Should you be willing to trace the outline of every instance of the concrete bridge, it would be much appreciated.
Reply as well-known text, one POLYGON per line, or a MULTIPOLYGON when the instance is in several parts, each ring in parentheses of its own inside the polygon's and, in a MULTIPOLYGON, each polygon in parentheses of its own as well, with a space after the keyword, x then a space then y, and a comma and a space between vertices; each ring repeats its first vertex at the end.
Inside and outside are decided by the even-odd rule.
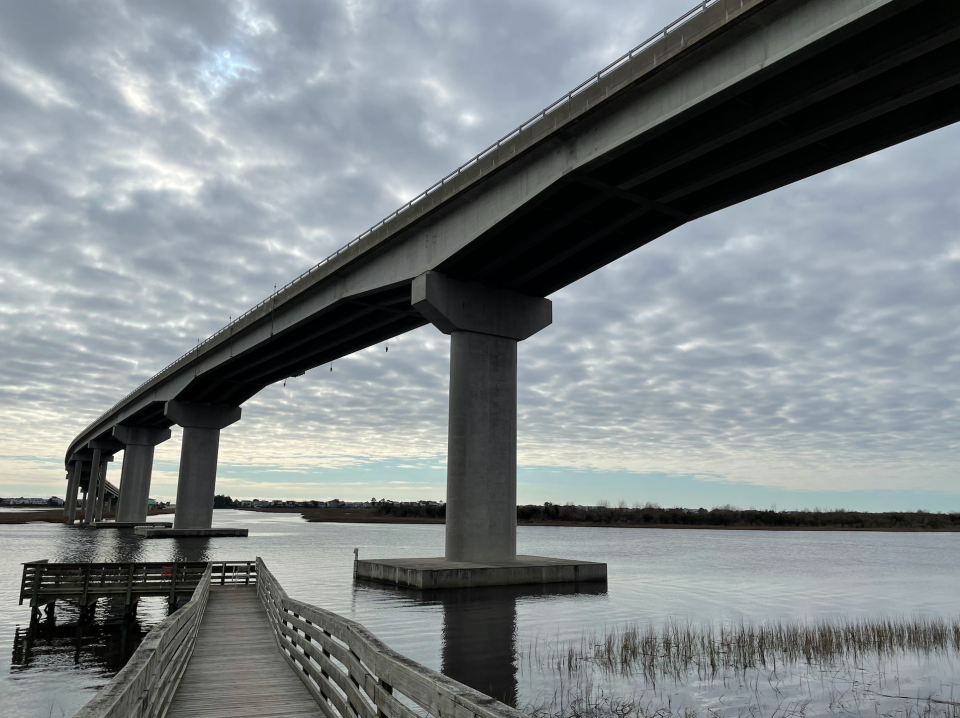
POLYGON ((709 0, 594 76, 384 220, 184 355, 111 407, 71 442, 66 454, 71 506, 77 485, 103 458, 124 450, 118 520, 143 520, 154 446, 169 437, 172 424, 184 427, 174 529, 210 529, 220 432, 241 418, 241 405, 266 386, 429 323, 451 336, 446 560, 464 562, 516 560, 516 344, 552 323, 550 294, 680 226, 708 214, 960 120, 960 4, 953 0, 709 0))

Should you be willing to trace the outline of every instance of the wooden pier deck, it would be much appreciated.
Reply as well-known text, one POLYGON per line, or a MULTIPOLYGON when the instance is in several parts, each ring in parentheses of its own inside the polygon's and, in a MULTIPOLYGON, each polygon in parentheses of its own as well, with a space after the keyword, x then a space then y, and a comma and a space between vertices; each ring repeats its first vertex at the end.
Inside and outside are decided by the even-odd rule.
POLYGON ((291 718, 322 717, 323 713, 307 689, 281 656, 264 606, 258 597, 255 586, 212 586, 194 650, 172 702, 167 718, 241 718, 254 716, 291 718))

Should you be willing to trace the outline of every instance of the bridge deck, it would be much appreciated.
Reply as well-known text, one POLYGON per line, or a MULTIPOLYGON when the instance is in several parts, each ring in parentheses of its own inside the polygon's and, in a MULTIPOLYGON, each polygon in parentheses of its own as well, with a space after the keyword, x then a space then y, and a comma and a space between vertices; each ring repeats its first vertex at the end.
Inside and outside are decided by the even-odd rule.
POLYGON ((296 675, 281 657, 263 605, 259 599, 255 587, 215 587, 211 591, 200 627, 195 648, 168 714, 168 718, 241 718, 251 716, 294 718, 324 716, 320 708, 296 675))

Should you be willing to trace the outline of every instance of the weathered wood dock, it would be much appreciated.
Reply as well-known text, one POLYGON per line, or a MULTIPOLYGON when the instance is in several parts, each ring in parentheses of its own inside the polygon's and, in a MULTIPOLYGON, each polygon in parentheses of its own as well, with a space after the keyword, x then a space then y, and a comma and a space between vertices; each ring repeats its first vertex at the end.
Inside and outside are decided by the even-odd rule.
MULTIPOLYGON (((74 718, 308 718, 525 718, 522 713, 393 651, 359 624, 318 607, 291 599, 260 559, 252 561, 206 563, 188 602, 149 633, 126 665, 74 718)), ((43 589, 57 575, 58 565, 32 561, 20 595, 39 601, 52 594, 43 589)), ((127 577, 143 564, 104 564, 103 576, 127 577)))
POLYGON ((289 718, 324 717, 323 713, 306 688, 286 664, 278 651, 276 639, 255 587, 229 587, 215 587, 211 590, 204 618, 200 627, 192 656, 175 694, 167 718, 232 718, 246 716, 266 716, 289 718))
MULTIPOLYGON (((40 606, 45 606, 48 613, 53 612, 56 600, 72 600, 80 604, 82 614, 88 613, 91 605, 101 598, 123 598, 128 611, 133 609, 139 598, 151 596, 165 596, 171 605, 176 605, 178 600, 193 594, 208 568, 207 562, 68 563, 52 563, 42 560, 24 563, 20 593, 20 605, 26 600, 33 609, 33 618, 39 617, 40 606)), ((230 561, 210 564, 212 582, 255 584, 255 561, 230 561)))

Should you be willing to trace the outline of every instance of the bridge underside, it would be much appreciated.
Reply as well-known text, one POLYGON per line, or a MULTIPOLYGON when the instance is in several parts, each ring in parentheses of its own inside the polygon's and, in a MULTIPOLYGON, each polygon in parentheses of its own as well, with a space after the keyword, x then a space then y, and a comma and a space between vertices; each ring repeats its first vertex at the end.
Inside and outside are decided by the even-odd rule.
POLYGON ((265 387, 432 322, 452 336, 448 482, 447 560, 514 559, 516 471, 516 344, 550 323, 549 295, 685 223, 960 120, 960 3, 955 0, 717 0, 695 18, 632 58, 561 107, 517 134, 514 143, 469 167, 462 181, 446 185, 278 292, 126 397, 75 439, 66 456, 81 483, 89 463, 124 449, 124 485, 145 517, 154 445, 170 436, 150 429, 183 426, 176 529, 210 529, 220 431, 240 418, 240 405, 265 387), (477 546, 490 548, 494 513, 503 529, 504 549, 493 556, 458 555, 477 546))
MULTIPOLYGON (((960 120, 960 2, 897 2, 771 65, 567 175, 436 268, 448 276, 536 296, 546 296, 689 221, 960 120)), ((176 397, 182 401, 238 405, 267 386, 426 324, 426 320, 411 307, 409 282, 341 301, 193 379, 176 397)), ((142 426, 168 426, 160 402, 146 407, 128 420, 142 426)), ((617 109, 605 107, 592 121, 617 109)), ((560 146, 562 135, 549 141, 560 146)), ((583 132, 580 124, 568 131, 583 132)))

